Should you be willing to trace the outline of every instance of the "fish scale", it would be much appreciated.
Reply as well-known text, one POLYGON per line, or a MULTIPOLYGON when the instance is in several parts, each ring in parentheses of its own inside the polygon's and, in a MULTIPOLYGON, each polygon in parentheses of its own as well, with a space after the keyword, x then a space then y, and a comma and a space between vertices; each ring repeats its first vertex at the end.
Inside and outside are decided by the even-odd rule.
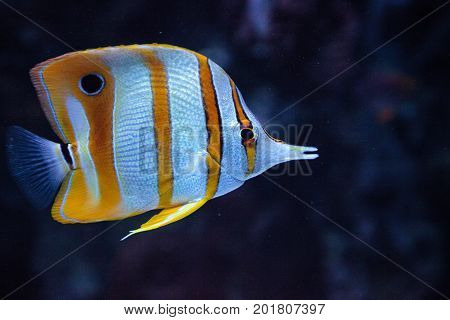
POLYGON ((119 55, 120 61, 115 55, 107 61, 115 80, 114 123, 114 144, 116 171, 118 175, 124 209, 124 213, 132 213, 142 210, 150 210, 156 207, 158 203, 158 195, 157 176, 153 170, 143 170, 143 168, 156 168, 156 154, 149 149, 156 143, 152 128, 153 124, 152 93, 149 89, 150 77, 149 71, 139 54, 131 52, 126 55, 119 55), (141 135, 145 135, 145 144, 141 145, 141 135))

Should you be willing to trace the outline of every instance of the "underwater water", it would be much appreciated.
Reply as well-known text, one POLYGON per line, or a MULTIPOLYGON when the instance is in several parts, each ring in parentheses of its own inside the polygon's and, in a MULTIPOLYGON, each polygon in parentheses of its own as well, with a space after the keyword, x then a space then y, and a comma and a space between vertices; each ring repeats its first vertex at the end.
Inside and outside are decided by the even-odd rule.
POLYGON ((437 299, 450 294, 449 262, 450 162, 449 95, 450 6, 445 6, 390 42, 386 42, 431 12, 446 1, 342 1, 287 0, 149 1, 12 1, 8 4, 43 28, 39 27, 0 2, 0 71, 1 138, 7 126, 16 125, 58 142, 40 107, 28 73, 35 64, 71 51, 123 44, 166 43, 188 48, 205 54, 225 69, 238 85, 249 107, 266 127, 292 144, 304 139, 287 130, 307 125, 312 129, 306 143, 319 148, 320 157, 300 169, 294 161, 268 171, 267 175, 254 178, 235 191, 209 202, 190 217, 163 228, 119 241, 129 231, 148 220, 149 213, 122 221, 80 225, 63 225, 53 221, 49 212, 34 209, 22 195, 8 172, 4 147, 0 148, 0 207, 2 226, 0 233, 0 296, 4 296, 48 268, 44 273, 12 294, 8 298, 43 299, 437 299), (375 49, 373 54, 353 65, 375 49))

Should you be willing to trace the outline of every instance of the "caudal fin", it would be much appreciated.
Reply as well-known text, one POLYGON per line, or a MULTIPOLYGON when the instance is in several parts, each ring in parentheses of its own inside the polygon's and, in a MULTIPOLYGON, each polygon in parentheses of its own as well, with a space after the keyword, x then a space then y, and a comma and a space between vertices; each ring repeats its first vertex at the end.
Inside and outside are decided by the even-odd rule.
POLYGON ((33 205, 40 209, 48 207, 53 201, 61 185, 64 178, 70 170, 61 149, 61 145, 42 138, 22 128, 14 126, 7 129, 6 137, 7 141, 6 146, 10 171, 20 187, 33 205))

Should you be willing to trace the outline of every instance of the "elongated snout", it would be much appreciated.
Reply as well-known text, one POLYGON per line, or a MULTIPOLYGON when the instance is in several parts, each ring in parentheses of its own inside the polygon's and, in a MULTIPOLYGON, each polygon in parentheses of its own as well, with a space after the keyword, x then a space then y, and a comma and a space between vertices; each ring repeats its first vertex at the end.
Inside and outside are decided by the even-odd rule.
POLYGON ((268 160, 270 161, 269 166, 271 167, 275 165, 293 160, 309 160, 316 159, 319 155, 316 153, 312 153, 318 151, 318 149, 314 147, 299 146, 287 144, 280 141, 276 141, 272 140, 270 147, 270 156, 268 160))
POLYGON ((314 147, 301 146, 291 145, 275 139, 266 134, 258 143, 257 159, 255 171, 250 175, 246 179, 256 176, 276 165, 293 160, 309 160, 316 159, 319 155, 315 153, 318 149, 314 147))

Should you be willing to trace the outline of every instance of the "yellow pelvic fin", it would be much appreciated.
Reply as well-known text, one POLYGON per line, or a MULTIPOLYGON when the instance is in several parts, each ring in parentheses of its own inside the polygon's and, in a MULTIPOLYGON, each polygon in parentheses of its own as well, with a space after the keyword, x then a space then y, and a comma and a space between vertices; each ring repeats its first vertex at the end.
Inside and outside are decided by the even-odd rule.
POLYGON ((199 201, 195 202, 188 203, 184 205, 176 207, 164 209, 159 213, 153 217, 138 229, 131 231, 128 235, 121 239, 122 241, 134 234, 142 232, 147 231, 153 230, 167 225, 182 219, 193 213, 206 203, 210 199, 206 198, 199 201))

